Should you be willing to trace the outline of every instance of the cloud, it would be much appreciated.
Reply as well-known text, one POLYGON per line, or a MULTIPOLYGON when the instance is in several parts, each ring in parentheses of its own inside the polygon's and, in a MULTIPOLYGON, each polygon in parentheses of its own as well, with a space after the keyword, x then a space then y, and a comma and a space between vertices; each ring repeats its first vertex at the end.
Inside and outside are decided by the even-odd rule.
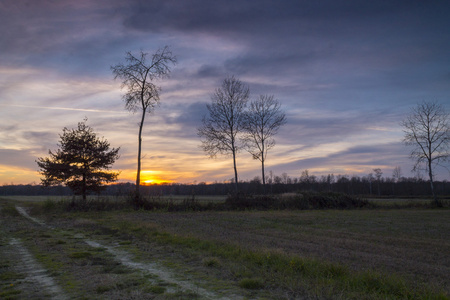
POLYGON ((333 173, 338 174, 340 173, 350 175, 360 173, 371 173, 373 168, 389 169, 390 170, 400 164, 405 171, 409 168, 406 148, 399 142, 395 143, 377 144, 350 147, 322 157, 319 153, 316 157, 296 160, 283 165, 278 165, 273 168, 276 170, 283 170, 291 174, 294 172, 300 174, 300 170, 309 169, 316 173, 321 174, 333 173))
POLYGON ((34 161, 38 158, 29 150, 4 149, 0 149, 0 157, 2 158, 1 163, 2 165, 11 166, 17 167, 30 170, 37 170, 38 168, 37 164, 34 161))
MULTIPOLYGON (((365 161, 385 166, 396 161, 399 156, 388 156, 390 149, 369 150, 378 144, 386 146, 402 139, 398 123, 415 103, 425 100, 447 101, 449 93, 448 74, 450 39, 449 4, 421 1, 274 1, 270 0, 252 1, 231 0, 227 2, 162 0, 36 1, 0 0, 0 43, 2 47, 0 81, 0 148, 21 151, 26 159, 53 149, 63 128, 73 127, 86 116, 96 132, 106 137, 114 147, 122 146, 121 159, 116 163, 127 172, 134 169, 139 114, 131 114, 124 110, 119 83, 113 81, 110 66, 124 60, 124 52, 142 50, 151 52, 168 43, 180 61, 173 69, 171 78, 157 82, 162 85, 161 104, 146 120, 144 127, 144 150, 149 158, 147 167, 170 168, 182 174, 185 167, 206 181, 227 176, 231 164, 227 158, 211 161, 201 152, 196 131, 212 94, 226 76, 235 75, 250 86, 252 97, 262 94, 274 94, 287 112, 288 122, 275 138, 278 143, 269 155, 268 163, 278 172, 292 172, 305 166, 324 169, 329 165, 342 172, 365 161)), ((259 174, 259 165, 242 153, 242 161, 238 162, 244 177, 259 174)), ((391 150, 398 155, 395 146, 391 150)))

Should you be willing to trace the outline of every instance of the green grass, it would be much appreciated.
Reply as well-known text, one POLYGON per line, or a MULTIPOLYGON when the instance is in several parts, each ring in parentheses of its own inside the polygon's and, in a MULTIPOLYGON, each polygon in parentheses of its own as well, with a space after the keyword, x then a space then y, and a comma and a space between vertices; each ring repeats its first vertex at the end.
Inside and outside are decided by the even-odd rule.
MULTIPOLYGON (((301 257, 269 250, 263 250, 247 249, 243 247, 226 243, 196 238, 163 232, 153 229, 147 228, 139 233, 147 239, 151 239, 162 245, 170 245, 182 251, 195 251, 206 257, 217 257, 224 262, 221 266, 231 266, 240 286, 248 289, 259 288, 263 286, 274 287, 278 286, 288 290, 301 290, 303 286, 315 287, 309 293, 317 293, 321 296, 338 292, 356 298, 369 296, 376 298, 439 299, 446 298, 443 293, 434 291, 425 284, 415 285, 401 276, 394 274, 388 274, 377 271, 358 271, 350 270, 346 265, 328 262, 320 259, 301 257)), ((133 231, 132 227, 129 222, 115 222, 114 223, 120 231, 133 231)), ((319 227, 331 228, 336 229, 333 224, 322 221, 319 227)), ((213 260, 205 260, 204 265, 214 265, 213 260)))
POLYGON ((12 271, 6 271, 1 273, 0 274, 0 281, 11 281, 20 279, 24 279, 25 277, 25 275, 21 273, 19 273, 12 271))
MULTIPOLYGON (((124 210, 101 212, 62 212, 55 215, 53 207, 48 213, 45 209, 32 210, 41 220, 72 220, 76 226, 70 227, 70 234, 61 230, 46 232, 31 233, 25 229, 13 233, 23 236, 29 246, 33 245, 35 236, 42 245, 31 247, 37 258, 57 277, 66 289, 71 283, 76 295, 82 295, 83 278, 74 276, 64 277, 69 268, 88 268, 100 274, 117 275, 117 279, 109 279, 88 291, 107 296, 112 291, 128 291, 134 288, 156 295, 163 292, 166 297, 182 297, 176 293, 169 293, 162 284, 148 283, 129 269, 112 261, 110 256, 104 248, 93 249, 69 237, 77 232, 94 239, 100 237, 117 244, 140 260, 163 260, 165 264, 186 275, 201 278, 201 273, 212 289, 228 286, 240 287, 242 295, 251 298, 262 296, 273 298, 288 294, 293 298, 297 297, 355 299, 449 299, 448 275, 442 273, 442 269, 448 267, 446 254, 450 248, 450 210, 414 208, 390 209, 279 211, 190 212, 173 213, 124 210), (53 247, 59 248, 52 253, 42 252, 53 247), (421 265, 427 265, 427 273, 422 273, 421 265), (139 244, 145 244, 150 250, 139 248, 139 244)), ((184 291, 183 296, 197 298, 196 294, 189 295, 184 291)), ((48 205, 44 202, 36 206, 48 205)), ((14 217, 11 210, 9 216, 14 217)))
POLYGON ((88 252, 72 252, 74 253, 70 253, 69 256, 70 258, 77 259, 88 258, 92 257, 92 253, 88 252))
POLYGON ((166 292, 166 288, 162 286, 154 285, 147 288, 147 292, 148 291, 154 294, 164 294, 166 292))
POLYGON ((262 279, 258 278, 244 278, 239 281, 239 285, 241 288, 248 289, 260 289, 264 287, 264 282, 262 279))

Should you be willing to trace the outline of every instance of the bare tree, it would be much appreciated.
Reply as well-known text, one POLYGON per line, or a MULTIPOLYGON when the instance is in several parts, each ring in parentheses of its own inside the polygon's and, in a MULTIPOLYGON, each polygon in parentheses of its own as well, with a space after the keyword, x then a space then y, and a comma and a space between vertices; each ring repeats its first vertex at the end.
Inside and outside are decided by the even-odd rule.
POLYGON ((369 183, 369 194, 372 195, 372 184, 374 177, 373 178, 373 173, 369 173, 367 177, 367 179, 369 183))
POLYGON ((380 168, 377 168, 372 170, 374 171, 377 182, 378 194, 379 197, 380 195, 380 185, 381 177, 383 173, 380 168))
POLYGON ((233 76, 224 79, 221 87, 216 89, 215 93, 211 96, 212 103, 206 105, 210 116, 204 116, 202 120, 202 125, 198 130, 198 134, 202 139, 202 148, 212 159, 219 153, 233 156, 234 175, 236 194, 238 191, 238 176, 236 162, 236 155, 241 148, 238 137, 238 134, 242 132, 243 128, 244 110, 247 104, 249 96, 249 87, 233 76))
POLYGON ((442 206, 436 195, 434 187, 434 167, 448 160, 450 156, 450 133, 449 114, 445 110, 443 106, 435 102, 423 102, 412 109, 411 114, 401 123, 404 128, 404 143, 412 148, 410 155, 411 159, 415 160, 413 171, 423 169, 427 170, 430 182, 432 195, 437 206, 442 206))
POLYGON ((401 182, 400 181, 403 175, 402 174, 401 168, 400 166, 396 166, 393 170, 392 177, 393 181, 392 188, 394 196, 395 194, 395 183, 401 182))
POLYGON ((168 46, 159 49, 149 57, 149 53, 146 53, 141 50, 138 55, 134 55, 130 52, 126 52, 125 64, 121 63, 111 67, 115 79, 119 78, 123 81, 121 87, 128 90, 123 96, 126 109, 133 112, 141 111, 141 119, 139 124, 138 145, 138 157, 136 183, 136 198, 140 197, 140 181, 141 165, 142 131, 146 113, 151 113, 159 102, 159 95, 161 88, 153 82, 158 79, 168 77, 171 70, 170 66, 178 61, 168 46))
POLYGON ((401 180, 402 176, 403 176, 402 171, 400 166, 396 166, 393 170, 392 176, 395 182, 399 182, 401 180))
POLYGON ((273 137, 278 131, 280 127, 286 123, 285 113, 281 110, 279 102, 275 99, 273 95, 260 95, 259 98, 251 102, 248 112, 245 113, 245 120, 244 124, 245 132, 243 139, 248 151, 251 153, 254 159, 258 159, 261 163, 263 183, 263 188, 265 193, 265 163, 268 151, 275 146, 275 141, 273 137))

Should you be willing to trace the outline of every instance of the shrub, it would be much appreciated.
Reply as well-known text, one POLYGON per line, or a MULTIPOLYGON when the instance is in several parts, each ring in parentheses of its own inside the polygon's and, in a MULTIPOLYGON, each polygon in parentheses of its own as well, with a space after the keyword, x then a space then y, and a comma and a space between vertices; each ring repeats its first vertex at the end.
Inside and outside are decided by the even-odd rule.
POLYGON ((350 195, 338 193, 321 193, 305 192, 286 197, 271 195, 260 195, 252 196, 238 195, 228 196, 225 203, 225 208, 230 209, 244 210, 247 209, 274 209, 278 210, 283 209, 298 209, 302 210, 307 209, 353 209, 374 206, 370 202, 350 195))

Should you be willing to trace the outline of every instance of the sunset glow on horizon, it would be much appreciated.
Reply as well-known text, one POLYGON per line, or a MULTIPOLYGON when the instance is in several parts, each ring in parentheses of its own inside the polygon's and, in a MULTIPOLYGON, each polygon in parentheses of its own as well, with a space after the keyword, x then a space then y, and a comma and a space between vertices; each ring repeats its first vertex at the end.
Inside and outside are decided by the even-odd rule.
POLYGON ((158 184, 162 184, 171 183, 172 181, 164 179, 160 176, 165 172, 157 171, 153 171, 147 170, 149 171, 142 171, 141 174, 141 184, 146 185, 158 184))
MULTIPOLYGON (((211 159, 202 151, 197 131, 212 95, 226 77, 231 74, 249 86, 252 100, 263 94, 274 95, 286 113, 287 122, 275 137, 276 146, 267 153, 266 173, 299 177, 304 169, 317 176, 333 174, 366 176, 376 168, 382 169, 383 176, 390 177, 394 168, 400 166, 405 177, 414 177, 408 148, 402 144, 403 134, 400 122, 420 101, 437 101, 450 111, 450 87, 448 73, 450 62, 450 4, 418 1, 398 2, 349 2, 344 5, 335 1, 238 1, 216 2, 197 0, 193 6, 184 1, 143 1, 77 2, 62 0, 57 3, 38 1, 8 1, 0 3, 0 24, 2 52, 0 56, 0 184, 27 184, 41 182, 36 159, 56 150, 63 128, 73 128, 85 118, 99 137, 103 137, 115 148, 120 147, 119 158, 111 169, 121 172, 118 181, 134 183, 136 179, 139 112, 133 113, 125 110, 120 81, 114 80, 110 67, 124 61, 126 51, 137 53, 140 49, 151 54, 167 44, 178 59, 169 77, 154 82, 161 87, 160 104, 145 120, 142 138, 142 184, 213 182, 229 182, 233 175, 232 158, 223 154, 211 159)), ((243 149, 236 158, 239 180, 250 180, 261 175, 261 164, 243 149)), ((444 167, 437 170, 437 180, 450 180, 450 174, 444 167)))

